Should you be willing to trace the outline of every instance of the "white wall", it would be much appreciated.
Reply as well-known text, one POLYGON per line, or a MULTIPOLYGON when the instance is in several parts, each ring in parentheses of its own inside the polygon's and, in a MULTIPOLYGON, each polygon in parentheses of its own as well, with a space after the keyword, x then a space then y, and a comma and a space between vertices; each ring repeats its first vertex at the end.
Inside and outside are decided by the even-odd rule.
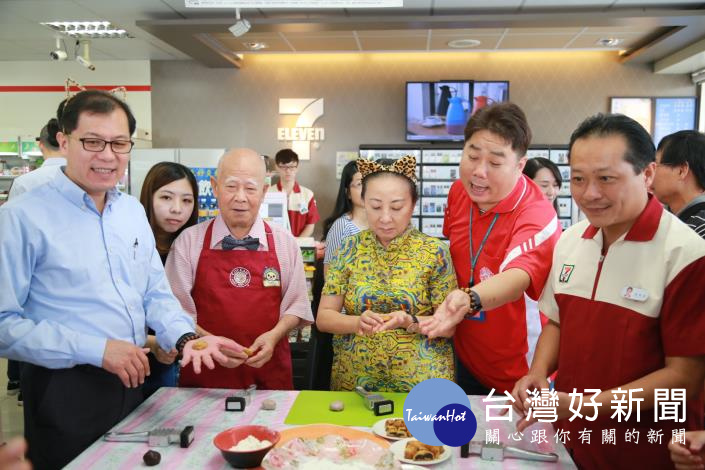
MULTIPOLYGON (((96 71, 89 71, 74 61, 52 62, 48 57, 46 62, 34 61, 20 62, 0 61, 0 140, 14 140, 19 135, 34 138, 50 118, 55 116, 57 106, 65 97, 65 92, 43 91, 9 91, 2 87, 19 86, 59 86, 63 87, 68 76, 87 88, 93 85, 119 86, 136 85, 151 86, 150 62, 146 60, 134 61, 95 61, 96 71)), ((127 101, 137 119, 137 127, 152 133, 151 91, 129 91, 127 95, 127 101)))

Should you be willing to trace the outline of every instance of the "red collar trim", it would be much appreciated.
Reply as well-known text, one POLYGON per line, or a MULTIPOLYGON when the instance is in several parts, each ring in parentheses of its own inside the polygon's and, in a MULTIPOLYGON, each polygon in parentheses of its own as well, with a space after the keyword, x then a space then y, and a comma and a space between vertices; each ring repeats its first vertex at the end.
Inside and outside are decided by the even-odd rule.
MULTIPOLYGON (((661 217, 664 208, 652 194, 648 194, 648 201, 646 206, 633 225, 624 237, 625 241, 646 242, 651 241, 654 237, 658 229, 661 217)), ((599 232, 599 228, 589 225, 583 234, 581 238, 592 239, 599 232)))
MULTIPOLYGON (((300 193, 301 191, 298 182, 295 182, 292 192, 295 193, 300 193)), ((280 192, 284 191, 283 190, 283 188, 280 180, 278 183, 277 181, 277 190, 280 192)))
MULTIPOLYGON (((492 208, 488 210, 485 214, 492 213, 505 213, 512 212, 518 205, 529 190, 526 176, 522 174, 512 190, 505 198, 492 208)), ((474 201, 473 204, 477 205, 474 201)))

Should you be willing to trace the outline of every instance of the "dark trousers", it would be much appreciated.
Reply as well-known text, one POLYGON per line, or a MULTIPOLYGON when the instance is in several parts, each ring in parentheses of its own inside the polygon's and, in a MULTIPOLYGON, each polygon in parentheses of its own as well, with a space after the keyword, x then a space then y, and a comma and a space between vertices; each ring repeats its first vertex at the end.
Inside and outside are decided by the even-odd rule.
POLYGON ((485 386, 471 374, 468 370, 456 356, 456 382, 464 391, 468 395, 479 395, 488 396, 491 390, 485 386))
POLYGON ((9 382, 19 382, 20 378, 20 368, 21 362, 13 360, 8 360, 7 369, 7 377, 9 382))
POLYGON ((25 436, 28 442, 28 457, 35 470, 60 469, 66 465, 127 415, 144 400, 141 388, 127 389, 115 375, 96 367, 85 365, 77 366, 70 369, 49 369, 27 363, 23 364, 21 385, 24 401, 25 436))

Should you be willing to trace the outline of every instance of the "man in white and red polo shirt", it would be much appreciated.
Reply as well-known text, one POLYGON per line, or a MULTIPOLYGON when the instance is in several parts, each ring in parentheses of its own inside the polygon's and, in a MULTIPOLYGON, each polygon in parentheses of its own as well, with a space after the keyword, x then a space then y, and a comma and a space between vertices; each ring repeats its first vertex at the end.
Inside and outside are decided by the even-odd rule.
MULTIPOLYGON (((705 275, 705 242, 675 216, 667 212, 647 190, 655 175, 654 147, 649 134, 635 121, 623 115, 598 115, 584 121, 572 135, 570 145, 571 193, 587 219, 566 231, 554 250, 552 269, 539 305, 551 321, 543 329, 529 374, 518 382, 513 393, 517 411, 527 413, 526 391, 549 386, 545 378, 557 368, 556 389, 558 393, 557 428, 570 432, 567 445, 579 467, 585 469, 622 468, 672 468, 666 447, 676 429, 695 429, 703 423, 702 389, 705 377, 705 292, 701 285, 705 275), (594 395, 585 389, 600 389, 593 401, 599 404, 597 420, 576 418, 571 422, 571 391, 585 393, 584 404, 594 395), (666 420, 663 407, 655 406, 656 389, 667 389, 667 399, 678 401, 670 394, 673 389, 685 390, 684 403, 675 414, 684 421, 666 420), (615 417, 614 392, 622 388, 626 406, 632 405, 629 419, 615 417), (614 429, 616 440, 615 444, 602 444, 602 433, 614 429), (583 430, 591 431, 592 439, 586 443, 578 437, 583 430), (649 443, 649 433, 663 436, 654 443, 649 443)), ((572 407, 586 417, 592 419, 597 408, 580 403, 577 398, 572 407)), ((531 424, 533 420, 522 419, 517 426, 520 430, 531 424)))
POLYGON ((526 353, 528 349, 525 294, 534 299, 538 299, 549 271, 553 248, 560 235, 560 227, 555 211, 534 182, 522 174, 531 133, 523 111, 513 103, 503 103, 483 108, 468 121, 465 131, 465 144, 460 165, 460 180, 454 183, 449 193, 444 223, 444 235, 450 239, 450 249, 459 285, 467 289, 452 291, 430 321, 421 326, 423 332, 432 337, 454 335, 455 348, 459 361, 457 368, 457 381, 467 394, 487 395, 492 388, 511 391, 516 381, 528 372, 526 353))
POLYGON ((283 192, 287 194, 288 213, 291 231, 295 237, 312 237, 314 230, 315 224, 320 218, 313 192, 309 188, 299 185, 296 180, 299 164, 298 155, 292 150, 287 148, 279 151, 275 156, 276 167, 279 174, 279 182, 269 188, 269 192, 283 192))

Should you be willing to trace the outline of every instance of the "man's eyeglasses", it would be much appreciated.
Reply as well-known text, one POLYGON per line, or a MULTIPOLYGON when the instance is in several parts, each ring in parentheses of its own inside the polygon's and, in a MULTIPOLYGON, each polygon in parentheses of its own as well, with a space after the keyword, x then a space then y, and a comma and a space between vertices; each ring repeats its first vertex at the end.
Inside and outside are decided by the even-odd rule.
POLYGON ((130 152, 134 144, 131 140, 117 140, 111 141, 95 138, 80 138, 78 139, 82 144, 84 150, 94 152, 99 152, 104 150, 107 144, 110 144, 111 149, 114 153, 125 154, 130 152))
POLYGON ((277 166, 280 170, 284 171, 288 171, 295 170, 298 166, 297 164, 281 165, 278 164, 277 166))

